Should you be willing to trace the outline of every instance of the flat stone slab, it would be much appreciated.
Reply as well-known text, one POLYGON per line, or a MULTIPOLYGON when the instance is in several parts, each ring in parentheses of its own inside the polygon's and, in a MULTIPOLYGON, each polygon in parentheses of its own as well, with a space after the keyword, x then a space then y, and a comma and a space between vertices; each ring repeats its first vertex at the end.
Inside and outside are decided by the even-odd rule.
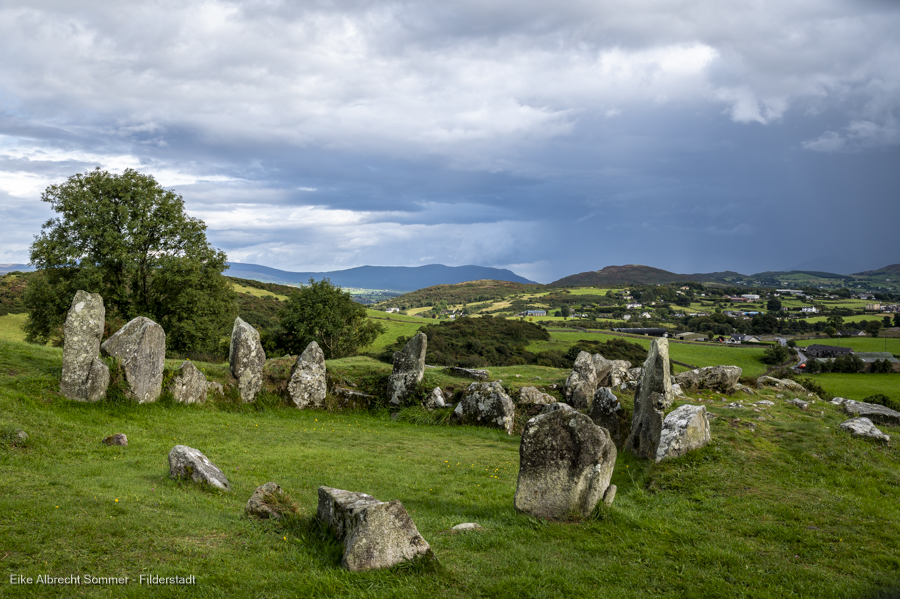
POLYGON ((891 409, 881 405, 851 400, 845 400, 843 404, 845 412, 850 416, 863 417, 868 418, 874 423, 896 426, 900 425, 900 412, 891 409))
POLYGON ((345 545, 342 567, 352 571, 362 571, 386 568, 421 557, 434 557, 430 546, 419 533, 415 525, 400 501, 382 502, 367 494, 321 486, 318 490, 319 499, 317 513, 318 518, 332 528, 336 536, 345 545))
POLYGON ((840 428, 849 432, 854 436, 866 438, 884 442, 886 443, 890 441, 890 437, 877 428, 869 418, 861 417, 856 417, 848 420, 840 424, 840 428))
POLYGON ((214 465, 209 459, 198 450, 184 445, 176 445, 170 452, 168 457, 170 468, 170 477, 176 479, 189 479, 196 483, 206 484, 222 490, 230 491, 230 483, 221 470, 214 465))
POLYGON ((490 376, 490 372, 486 370, 476 369, 470 369, 459 367, 451 367, 443 369, 450 375, 464 377, 483 381, 487 381, 490 376))

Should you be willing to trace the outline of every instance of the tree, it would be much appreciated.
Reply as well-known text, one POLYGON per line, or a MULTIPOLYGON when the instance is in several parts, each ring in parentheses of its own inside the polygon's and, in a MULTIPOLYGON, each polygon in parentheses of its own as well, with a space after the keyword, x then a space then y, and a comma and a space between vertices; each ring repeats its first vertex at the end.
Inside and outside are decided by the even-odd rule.
POLYGON ((569 317, 571 312, 569 306, 565 304, 561 306, 560 312, 563 317, 569 317))
POLYGON ((881 321, 873 320, 865 326, 866 333, 872 337, 876 337, 877 338, 882 325, 881 321))
POLYGON ((349 293, 334 285, 327 278, 317 282, 311 278, 308 284, 290 296, 281 314, 281 322, 279 336, 279 347, 288 353, 300 354, 311 341, 317 341, 327 359, 340 358, 355 354, 359 349, 372 343, 386 328, 368 318, 364 306, 354 301, 349 293))
POLYGON ((767 300, 767 310, 771 312, 776 312, 780 311, 782 307, 782 303, 780 299, 776 297, 773 297, 767 300))
POLYGON ((827 318, 827 322, 828 326, 837 330, 841 330, 844 324, 844 321, 841 315, 833 314, 827 318))
POLYGON ((896 327, 900 327, 900 311, 893 316, 893 325, 896 327))
POLYGON ((179 352, 213 352, 235 312, 234 295, 229 282, 221 273, 226 269, 226 255, 208 243, 203 222, 186 214, 182 197, 161 187, 152 176, 129 169, 119 176, 98 168, 47 188, 41 197, 59 215, 45 223, 31 247, 31 264, 40 270, 25 296, 29 317, 25 328, 29 340, 42 343, 59 334, 73 295, 79 288, 103 296, 108 323, 121 324, 138 316, 145 316, 158 322, 167 332, 167 348, 179 352))

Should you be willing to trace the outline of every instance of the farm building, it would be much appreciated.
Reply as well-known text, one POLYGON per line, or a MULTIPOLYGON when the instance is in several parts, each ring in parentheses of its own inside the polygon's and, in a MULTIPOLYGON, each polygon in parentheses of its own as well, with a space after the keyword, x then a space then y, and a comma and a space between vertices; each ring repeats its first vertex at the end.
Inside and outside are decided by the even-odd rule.
POLYGON ((805 353, 811 357, 818 358, 832 358, 853 353, 852 349, 848 347, 832 346, 814 344, 807 347, 805 353))

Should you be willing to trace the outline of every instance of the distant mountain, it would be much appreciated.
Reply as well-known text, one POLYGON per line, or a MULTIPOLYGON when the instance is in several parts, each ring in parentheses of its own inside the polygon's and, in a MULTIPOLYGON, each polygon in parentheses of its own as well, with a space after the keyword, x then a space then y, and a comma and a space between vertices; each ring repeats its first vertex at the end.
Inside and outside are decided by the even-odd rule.
POLYGON ((598 271, 591 271, 568 276, 551 283, 550 286, 593 286, 616 285, 645 284, 662 284, 692 281, 702 283, 718 282, 725 283, 737 279, 746 279, 745 275, 731 271, 703 274, 679 274, 657 268, 641 265, 624 265, 622 266, 608 266, 598 271))
POLYGON ((4 275, 10 272, 18 271, 25 272, 31 272, 35 270, 35 268, 27 264, 0 264, 0 275, 4 275))
POLYGON ((535 283, 518 275, 509 270, 477 266, 464 266, 452 267, 438 264, 413 267, 362 266, 345 270, 322 272, 290 272, 259 265, 230 262, 226 275, 265 282, 296 285, 307 283, 310 278, 317 280, 328 278, 333 284, 343 287, 404 291, 412 291, 428 287, 445 284, 453 284, 485 279, 531 284, 535 283))
POLYGON ((856 276, 876 276, 883 275, 900 277, 900 264, 893 264, 880 269, 855 273, 856 276))

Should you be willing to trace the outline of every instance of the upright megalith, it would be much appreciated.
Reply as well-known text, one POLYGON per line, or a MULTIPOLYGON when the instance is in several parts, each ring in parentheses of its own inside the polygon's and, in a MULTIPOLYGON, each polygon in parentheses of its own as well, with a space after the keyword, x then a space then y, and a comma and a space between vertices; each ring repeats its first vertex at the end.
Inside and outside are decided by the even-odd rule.
POLYGON ((623 419, 623 409, 620 401, 609 387, 599 387, 595 393, 588 415, 595 424, 607 430, 611 438, 617 447, 621 447, 626 433, 626 423, 623 419))
POLYGON ((527 422, 523 431, 520 449, 520 468, 514 502, 517 510, 540 518, 561 519, 573 514, 586 518, 608 491, 617 455, 616 447, 605 429, 594 424, 589 417, 571 409, 556 409, 536 416, 527 422))
POLYGON ((635 456, 647 459, 655 459, 660 441, 665 410, 670 406, 674 398, 671 383, 668 342, 664 337, 653 340, 646 360, 643 365, 641 379, 635 394, 633 415, 630 434, 627 439, 625 445, 635 456))
POLYGON ((508 434, 512 434, 514 424, 515 406, 512 400, 505 392, 498 381, 488 383, 471 383, 463 398, 454 410, 453 418, 463 424, 477 425, 504 429, 508 434))
POLYGON ((237 316, 234 323, 229 350, 229 362, 232 374, 237 379, 241 400, 246 403, 253 402, 262 386, 263 380, 263 369, 266 359, 265 352, 261 344, 259 333, 254 328, 237 316))
POLYGON ((68 399, 79 401, 97 401, 105 397, 110 377, 108 367, 98 356, 105 323, 105 310, 102 297, 98 294, 93 294, 80 290, 75 294, 64 325, 64 344, 60 390, 61 394, 68 399))
POLYGON ((575 409, 589 407, 597 387, 597 377, 592 356, 587 352, 581 351, 577 356, 572 371, 565 381, 565 399, 575 409))
POLYGON ((138 317, 130 321, 103 343, 100 348, 103 355, 115 358, 119 361, 129 387, 127 394, 140 403, 155 402, 162 392, 166 334, 160 325, 145 317, 138 317))
POLYGON ((318 499, 317 517, 331 528, 337 538, 345 547, 341 566, 351 571, 362 571, 385 568, 422 557, 433 558, 433 553, 428 543, 419 533, 414 523, 400 501, 382 502, 367 494, 331 488, 322 486, 318 490, 318 499))
POLYGON ((300 356, 292 369, 288 389, 289 395, 297 408, 306 408, 310 407, 317 408, 323 407, 326 394, 326 367, 324 353, 316 342, 311 341, 300 356))
POLYGON ((403 404, 413 393, 416 387, 423 380, 425 365, 425 358, 427 347, 427 336, 420 331, 410 340, 406 344, 402 350, 393 354, 393 370, 388 382, 387 394, 390 404, 397 406, 403 404))
POLYGON ((177 402, 187 404, 202 403, 206 400, 209 387, 209 383, 203 373, 190 361, 186 359, 183 363, 172 379, 167 388, 177 402))

